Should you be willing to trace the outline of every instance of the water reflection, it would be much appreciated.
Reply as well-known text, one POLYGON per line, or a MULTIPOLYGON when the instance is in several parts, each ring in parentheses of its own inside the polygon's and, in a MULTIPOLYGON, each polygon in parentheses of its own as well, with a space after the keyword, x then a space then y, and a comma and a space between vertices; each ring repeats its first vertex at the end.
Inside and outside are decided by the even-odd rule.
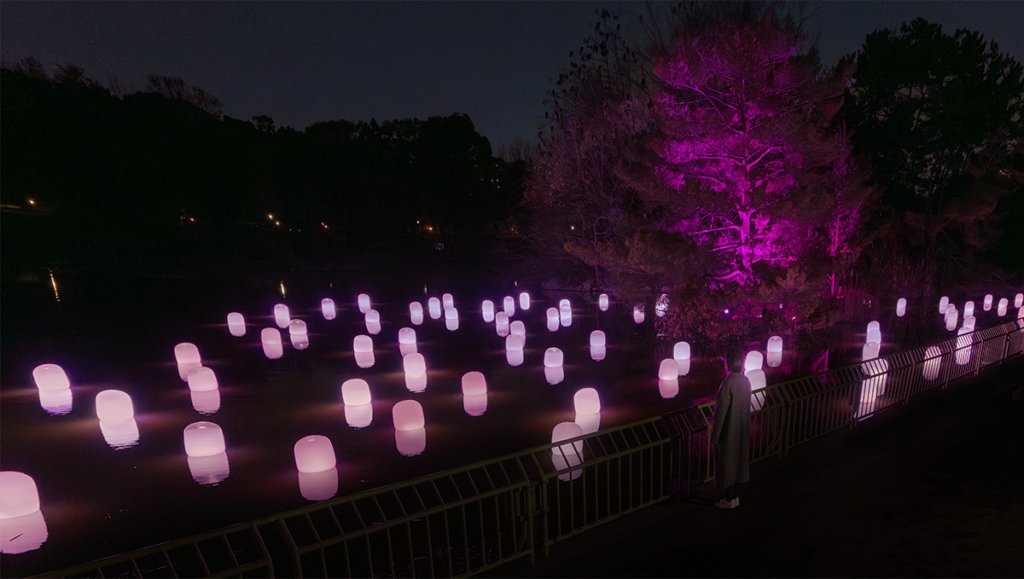
POLYGON ((70 388, 63 388, 58 390, 38 390, 40 403, 41 407, 50 414, 55 416, 67 414, 71 412, 73 403, 73 396, 70 388))
POLYGON ((139 433, 138 426, 134 418, 130 418, 126 420, 118 421, 100 420, 99 422, 101 431, 107 444, 116 450, 129 448, 138 444, 139 440, 139 433))
MULTIPOLYGON (((576 442, 560 445, 552 449, 552 461, 556 470, 562 470, 582 464, 583 441, 576 442)), ((555 426, 552 432, 552 444, 584 435, 581 426, 573 422, 563 422, 555 426)), ((564 482, 578 478, 582 475, 582 468, 561 474, 557 477, 564 482)))
POLYGON ((767 351, 767 365, 771 368, 775 368, 780 366, 782 361, 782 351, 767 351))
POLYGON ((339 474, 337 468, 335 467, 323 471, 312 473, 299 472, 298 477, 300 492, 305 499, 312 501, 322 501, 330 499, 336 495, 339 487, 339 474))
POLYGON ((426 374, 410 375, 406 373, 405 378, 406 386, 408 390, 415 393, 419 393, 425 391, 427 384, 427 378, 426 374))
POLYGON ((557 332, 560 326, 558 317, 554 318, 547 318, 547 328, 549 332, 557 332))
POLYGON ((400 454, 409 457, 415 456, 423 453, 425 449, 426 439, 425 427, 411 430, 395 430, 395 434, 396 446, 400 454))
POLYGON ((677 360, 679 368, 679 376, 687 376, 690 370, 690 366, 691 360, 689 358, 685 359, 677 360))
POLYGON ((263 351, 266 357, 273 360, 281 358, 283 355, 283 348, 282 344, 278 343, 271 343, 263 342, 263 351))
POLYGON ((49 536, 44 517, 39 509, 29 514, 0 520, 0 553, 9 554, 18 554, 39 549, 49 536))
POLYGON ((476 417, 484 414, 487 410, 488 396, 485 392, 484 394, 464 395, 463 399, 465 412, 470 416, 476 417))
POLYGON ((520 349, 521 350, 506 350, 506 358, 509 365, 514 366, 519 366, 523 364, 524 360, 524 351, 520 349))
POLYGON ((592 360, 597 361, 601 361, 605 359, 606 355, 606 346, 590 346, 590 353, 592 360))
POLYGON ((551 385, 555 385, 561 383, 564 379, 564 372, 563 367, 559 366, 560 367, 545 367, 544 370, 546 381, 551 385))
POLYGON ((678 395, 679 391, 679 386, 678 379, 673 380, 659 380, 658 384, 660 396, 664 399, 671 399, 678 395))
POLYGON ((303 350, 309 347, 309 343, 308 334, 292 334, 290 338, 292 346, 297 350, 303 350))
POLYGON ((355 352, 355 358, 357 366, 361 368, 369 368, 373 366, 375 362, 374 355, 372 351, 368 352, 355 352))
POLYGON ((363 428, 369 426, 372 422, 373 415, 371 403, 355 405, 344 405, 344 413, 347 424, 353 428, 363 428))
POLYGON ((228 458, 226 452, 204 456, 196 456, 188 455, 187 458, 190 471, 193 478, 198 484, 206 486, 215 486, 227 478, 230 473, 228 458))
POLYGON ((193 408, 198 412, 205 415, 213 414, 219 411, 221 402, 219 389, 205 391, 190 391, 193 408))
POLYGON ((189 372, 194 369, 202 367, 201 361, 194 362, 190 362, 180 363, 177 365, 180 378, 184 381, 187 381, 187 377, 189 372))
POLYGON ((576 413, 574 423, 581 427, 583 435, 593 433, 599 430, 601 416, 600 411, 596 413, 582 414, 576 413))

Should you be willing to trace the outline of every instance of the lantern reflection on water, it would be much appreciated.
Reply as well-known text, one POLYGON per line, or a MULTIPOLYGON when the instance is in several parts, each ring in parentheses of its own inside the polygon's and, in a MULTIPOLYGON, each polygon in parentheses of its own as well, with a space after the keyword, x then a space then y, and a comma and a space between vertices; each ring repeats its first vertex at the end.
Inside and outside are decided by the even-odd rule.
POLYGON ((365 323, 368 333, 374 335, 380 333, 381 330, 380 315, 376 310, 370 309, 365 314, 365 323))
POLYGON ((16 471, 1 471, 0 476, 0 553, 11 554, 19 554, 37 549, 48 539, 48 532, 41 512, 38 491, 34 480, 27 474, 16 471))
POLYGON ((551 385, 555 385, 561 383, 564 379, 564 369, 561 366, 557 367, 544 367, 545 380, 551 385))
POLYGON ((322 471, 312 473, 299 471, 298 478, 300 493, 305 499, 312 501, 324 501, 333 498, 337 493, 339 486, 339 474, 337 468, 333 467, 322 471))
POLYGON ((941 366, 941 350, 936 346, 931 346, 925 350, 924 355, 925 360, 923 364, 922 371, 923 378, 930 381, 934 380, 938 377, 941 366))
POLYGON ((526 292, 522 292, 519 296, 520 309, 525 310, 529 310, 530 306, 530 295, 526 292))
POLYGON ((606 347, 606 337, 605 333, 601 330, 593 330, 590 335, 590 347, 606 347))
MULTIPOLYGON (((577 441, 572 443, 563 444, 552 448, 552 460, 555 470, 562 470, 576 466, 582 463, 584 441, 577 441)), ((554 427, 551 441, 554 444, 584 435, 582 427, 574 422, 561 422, 554 427)), ((576 469, 567 473, 560 474, 558 478, 564 482, 578 478, 582 475, 582 469, 576 469)))
POLYGON ((190 390, 190 396, 193 407, 198 413, 207 415, 215 413, 219 411, 221 399, 219 389, 215 389, 208 391, 200 391, 190 390))
POLYGON ((482 394, 468 395, 464 395, 463 398, 464 411, 470 416, 475 417, 481 416, 487 411, 488 396, 486 392, 482 394))
POLYGON ((226 452, 221 452, 216 454, 204 456, 187 456, 187 461, 190 472, 195 482, 204 486, 215 486, 230 476, 230 466, 226 452))
POLYGON ((506 337, 510 332, 510 325, 508 315, 503 312, 497 312, 495 316, 496 331, 499 337, 506 337))
POLYGON ((398 337, 400 352, 403 356, 410 353, 417 353, 417 340, 415 331, 411 328, 405 327, 399 330, 398 337))
POLYGON ((445 318, 446 328, 450 331, 456 331, 459 326, 458 310, 454 308, 446 308, 444 312, 445 318))
POLYGON ((189 371, 187 378, 188 386, 191 391, 209 391, 218 389, 218 382, 213 370, 207 367, 198 367, 189 371))
POLYGON ((663 399, 670 399, 675 397, 679 392, 679 382, 677 378, 672 380, 659 380, 659 393, 663 399))
POLYGON ((441 303, 436 297, 432 297, 428 299, 428 305, 429 315, 431 319, 438 319, 442 316, 442 312, 441 303))
POLYGON ((676 380, 679 375, 679 364, 675 359, 671 358, 662 360, 659 367, 658 376, 659 380, 676 380))
POLYGON ((503 309, 505 314, 510 317, 515 314, 515 302, 514 298, 510 296, 506 296, 503 300, 503 309))
POLYGON ((70 387, 58 390, 38 390, 39 398, 41 407, 49 414, 56 416, 63 415, 70 413, 73 407, 73 396, 70 387))

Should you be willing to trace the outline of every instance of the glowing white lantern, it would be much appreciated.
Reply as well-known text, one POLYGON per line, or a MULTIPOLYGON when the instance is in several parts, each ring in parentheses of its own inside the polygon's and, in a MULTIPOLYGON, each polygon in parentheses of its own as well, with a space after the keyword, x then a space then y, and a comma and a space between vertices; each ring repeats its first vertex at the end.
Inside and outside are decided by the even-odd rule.
POLYGON ((174 349, 175 359, 179 365, 190 364, 197 364, 201 363, 201 360, 198 348, 193 343, 184 342, 176 345, 174 349))
POLYGON ((901 298, 897 302, 896 311, 897 317, 902 317, 905 315, 907 302, 905 298, 901 298))
POLYGON ((530 306, 530 295, 526 292, 522 292, 519 296, 519 302, 521 310, 529 310, 530 306))
POLYGON ((283 356, 283 347, 281 341, 281 336, 279 330, 275 328, 264 328, 261 332, 261 342, 265 356, 270 359, 277 359, 283 356))
POLYGON ((569 300, 564 298, 559 301, 559 310, 564 309, 570 309, 571 311, 571 304, 569 300))
POLYGON ((445 323, 446 329, 450 331, 454 331, 458 330, 459 326, 459 321, 457 317, 456 318, 446 319, 445 323))
POLYGON ((572 318, 571 306, 567 303, 560 305, 559 312, 559 319, 561 326, 566 327, 571 326, 572 318))
POLYGON ((370 309, 365 314, 365 322, 368 333, 376 335, 381 332, 380 315, 376 310, 370 309))
POLYGON ((73 407, 73 396, 70 388, 65 388, 58 390, 38 390, 41 407, 48 413, 55 416, 64 415, 70 413, 73 407))
POLYGON ((675 359, 662 359, 658 372, 659 380, 674 380, 678 378, 679 366, 675 359))
POLYGON ((679 365, 679 376, 685 376, 689 373, 691 360, 689 359, 685 359, 681 360, 676 360, 679 365))
POLYGON ((337 463, 335 451, 332 443, 327 437, 320 435, 311 435, 302 438, 296 442, 293 448, 296 467, 300 473, 313 473, 322 472, 334 468, 337 463))
POLYGON ((357 298, 357 302, 360 313, 365 314, 371 309, 371 305, 370 298, 366 293, 360 293, 357 298))
POLYGON ((303 350, 309 347, 309 340, 308 335, 304 334, 294 334, 290 336, 290 340, 292 347, 298 350, 303 350))
POLYGON ((645 318, 644 308, 641 304, 634 307, 633 317, 635 324, 642 324, 645 318))
POLYGON ((451 293, 445 293, 442 297, 442 305, 445 310, 450 309, 455 307, 453 297, 451 293))
POLYGON ((462 390, 464 395, 479 395, 487 393, 486 379, 482 373, 478 371, 472 371, 465 374, 462 378, 462 390))
POLYGON ((507 351, 523 351, 524 341, 522 336, 517 334, 511 334, 506 337, 505 345, 507 351))
POLYGON ((1017 308, 1024 306, 1024 293, 1018 293, 1015 297, 1014 303, 1014 307, 1017 308))
POLYGON ((922 372, 924 379, 929 381, 934 380, 938 377, 941 364, 941 350, 936 346, 931 346, 925 350, 924 356, 925 360, 923 365, 922 372))
POLYGON ((373 341, 369 336, 363 335, 357 335, 353 340, 353 351, 356 353, 373 353, 373 341))
POLYGON ((336 307, 334 301, 330 298, 324 298, 321 302, 321 308, 323 316, 326 320, 331 320, 335 319, 336 315, 336 307))
POLYGON ((341 387, 343 402, 346 405, 362 405, 372 403, 371 395, 368 383, 364 380, 360 379, 349 379, 344 382, 341 387))
POLYGON ((422 408, 419 402, 412 400, 404 400, 395 404, 392 409, 393 423, 396 430, 413 430, 420 429, 425 427, 425 420, 422 408))
POLYGON ((506 358, 510 366, 519 366, 523 364, 524 360, 524 352, 522 349, 516 350, 510 350, 506 349, 506 358))
MULTIPOLYGON (((555 470, 559 471, 579 465, 582 461, 583 441, 560 445, 552 449, 552 460, 555 470)), ((552 443, 557 443, 584 435, 582 427, 574 422, 563 422, 555 426, 552 432, 552 443)), ((559 480, 568 481, 580 477, 583 469, 577 469, 570 472, 559 475, 559 480)))
POLYGON ((1008 304, 1008 298, 1001 298, 998 303, 997 308, 997 315, 1001 317, 1005 316, 1007 312, 1008 304))
POLYGON ((609 304, 609 299, 607 294, 602 293, 599 297, 599 309, 602 311, 607 311, 609 304))
POLYGON ((444 315, 446 320, 458 320, 458 310, 452 307, 450 308, 445 308, 444 315))
POLYGON ((403 356, 403 367, 405 374, 413 376, 423 375, 426 373, 425 360, 424 356, 419 353, 412 353, 403 356))
POLYGON ((751 370, 762 369, 763 365, 763 356, 760 352, 755 350, 756 351, 750 351, 746 356, 744 364, 744 369, 745 373, 751 370))
POLYGON ((939 303, 939 314, 945 315, 948 309, 949 305, 949 298, 946 296, 942 296, 939 303))
POLYGON ((0 520, 10 519, 34 513, 40 509, 40 504, 37 487, 32 477, 24 473, 16 471, 1 471, 0 476, 0 520))
POLYGON ((493 322, 495 317, 494 306, 493 302, 490 300, 484 300, 482 303, 482 311, 483 319, 485 323, 489 323, 493 322))
POLYGON ((118 422, 133 418, 134 414, 133 406, 131 398, 127 393, 117 390, 104 390, 96 395, 95 404, 97 416, 101 421, 118 422))
POLYGON ((965 365, 970 361, 973 339, 972 328, 961 327, 957 332, 958 336, 956 344, 957 348, 956 353, 956 364, 961 365, 965 365))
POLYGON ((947 309, 945 316, 946 325, 946 329, 950 331, 954 330, 956 326, 958 318, 958 313, 956 309, 952 306, 947 309))
POLYGON ((113 448, 117 450, 129 448, 138 444, 139 440, 139 432, 137 422, 133 417, 125 420, 117 421, 100 420, 100 429, 105 441, 113 448))
POLYGON ((227 320, 229 332, 233 337, 240 337, 245 335, 246 331, 244 316, 238 312, 228 313, 227 320))
POLYGON ((870 342, 881 344, 882 339, 881 338, 880 330, 876 328, 869 328, 866 338, 866 342, 872 343, 870 342))
POLYGON ((673 379, 671 380, 659 380, 658 384, 659 386, 659 393, 663 399, 671 399, 678 395, 679 391, 679 384, 678 379, 673 379))
POLYGON ((590 353, 592 360, 597 361, 603 361, 606 356, 606 346, 590 346, 590 353))
POLYGON ((591 347, 606 347, 606 336, 604 332, 600 330, 593 330, 590 335, 590 343, 589 341, 591 347))
POLYGON ((552 347, 545 350, 544 363, 544 367, 561 367, 563 364, 563 353, 559 348, 552 347))
POLYGON ((221 401, 220 396, 219 389, 208 391, 198 391, 190 390, 190 396, 193 407, 198 413, 206 415, 214 414, 219 411, 221 401))
POLYGON ((510 296, 506 296, 503 300, 503 309, 505 314, 509 316, 513 316, 515 312, 515 302, 514 298, 510 296))
POLYGON ((564 379, 564 369, 560 366, 558 367, 545 367, 544 370, 546 381, 551 385, 555 385, 561 383, 564 379))
POLYGON ((510 325, 508 315, 503 312, 498 312, 495 316, 496 331, 499 336, 504 337, 510 333, 510 325))
POLYGON ((976 318, 973 316, 965 316, 963 320, 963 327, 973 331, 975 328, 976 322, 976 318))
POLYGON ((559 321, 560 313, 558 309, 551 307, 546 310, 546 316, 548 329, 552 331, 557 330, 559 326, 559 321), (554 326, 554 330, 551 330, 552 326, 554 326))
POLYGON ((546 325, 549 332, 557 332, 560 327, 560 323, 557 316, 553 319, 547 319, 546 325))
POLYGON ((302 320, 295 319, 290 321, 288 327, 290 336, 303 335, 307 335, 307 328, 306 323, 302 320))
POLYGON ((189 371, 187 378, 189 389, 193 391, 205 391, 216 390, 218 387, 218 382, 213 370, 207 367, 199 367, 189 371))
POLYGON ((45 521, 41 511, 37 510, 23 516, 5 519, 0 518, 0 553, 11 555, 23 553, 39 549, 49 536, 45 521))
POLYGON ((476 417, 484 414, 487 409, 488 396, 485 392, 484 394, 472 395, 464 395, 463 397, 464 411, 470 416, 476 417))
POLYGON ((993 301, 993 294, 985 294, 983 302, 983 311, 990 311, 992 307, 993 301))
POLYGON ((965 317, 969 316, 973 316, 974 312, 974 305, 975 305, 973 301, 967 301, 964 306, 964 310, 963 314, 965 317))
POLYGON ((283 304, 278 304, 274 306, 274 316, 276 325, 280 328, 283 329, 287 327, 290 320, 289 308, 283 304))
POLYGON ((673 350, 673 358, 678 362, 682 360, 690 360, 691 354, 690 345, 684 341, 674 343, 673 350))
POLYGON ((655 305, 655 311, 656 317, 663 317, 666 315, 669 305, 669 299, 668 295, 663 293, 657 299, 655 305))
POLYGON ((405 327, 400 329, 398 333, 398 339, 400 348, 400 352, 403 356, 407 354, 417 352, 416 333, 412 328, 405 327))
POLYGON ((60 366, 53 364, 44 364, 36 367, 33 371, 33 378, 37 388, 41 391, 51 391, 69 389, 70 383, 64 371, 60 366))
POLYGON ((395 430, 396 447, 400 454, 407 457, 416 456, 424 452, 425 448, 426 438, 425 428, 407 430, 395 430))
POLYGON ((409 305, 411 323, 415 325, 421 325, 423 322, 423 312, 422 305, 418 302, 411 302, 409 305))
POLYGON ((593 388, 582 388, 575 393, 574 398, 574 406, 576 414, 592 414, 600 412, 601 408, 598 392, 593 388))
POLYGON ((1018 314, 1017 318, 1020 319, 1024 319, 1024 306, 1023 306, 1018 309, 1018 314))
POLYGON ((766 387, 766 376, 763 370, 759 369, 754 369, 744 373, 751 384, 751 390, 754 391, 762 389, 766 387))
POLYGON ((363 428, 369 426, 372 422, 373 413, 371 403, 356 405, 344 405, 344 413, 347 424, 353 428, 363 428))
POLYGON ((312 501, 325 501, 334 497, 337 493, 339 485, 339 475, 336 467, 313 473, 301 472, 298 473, 298 478, 300 493, 305 499, 312 501))
POLYGON ((204 486, 210 486, 217 485, 228 477, 230 473, 230 468, 226 452, 212 455, 199 457, 195 456, 188 456, 187 460, 191 474, 195 482, 204 486))
POLYGON ((442 314, 441 302, 436 297, 432 297, 428 299, 428 308, 430 317, 435 320, 440 318, 442 314))
POLYGON ((525 342, 526 331, 524 322, 520 320, 515 320, 510 323, 510 333, 523 337, 525 342))
POLYGON ((185 451, 188 456, 209 456, 225 452, 226 448, 225 441, 221 428, 215 423, 204 421, 200 421, 188 425, 183 431, 185 451))

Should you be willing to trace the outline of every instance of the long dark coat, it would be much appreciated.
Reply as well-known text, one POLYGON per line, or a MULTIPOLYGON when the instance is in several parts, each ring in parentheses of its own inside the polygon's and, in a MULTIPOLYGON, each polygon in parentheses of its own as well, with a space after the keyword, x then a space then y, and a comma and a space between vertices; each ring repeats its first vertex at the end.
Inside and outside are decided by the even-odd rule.
POLYGON ((715 485, 717 489, 723 489, 737 483, 749 482, 749 453, 751 386, 749 379, 741 373, 733 372, 728 375, 721 385, 718 393, 710 442, 714 445, 715 471, 715 485))

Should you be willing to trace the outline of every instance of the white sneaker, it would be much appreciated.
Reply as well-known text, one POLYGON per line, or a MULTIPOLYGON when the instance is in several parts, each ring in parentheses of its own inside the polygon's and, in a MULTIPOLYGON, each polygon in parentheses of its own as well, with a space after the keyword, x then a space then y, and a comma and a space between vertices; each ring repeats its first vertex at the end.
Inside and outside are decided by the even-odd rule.
POLYGON ((739 506, 739 498, 737 497, 731 501, 731 508, 735 508, 739 506))
POLYGON ((715 503, 715 507, 723 509, 730 509, 735 508, 738 504, 738 498, 733 500, 734 501, 729 501, 724 498, 715 503))

